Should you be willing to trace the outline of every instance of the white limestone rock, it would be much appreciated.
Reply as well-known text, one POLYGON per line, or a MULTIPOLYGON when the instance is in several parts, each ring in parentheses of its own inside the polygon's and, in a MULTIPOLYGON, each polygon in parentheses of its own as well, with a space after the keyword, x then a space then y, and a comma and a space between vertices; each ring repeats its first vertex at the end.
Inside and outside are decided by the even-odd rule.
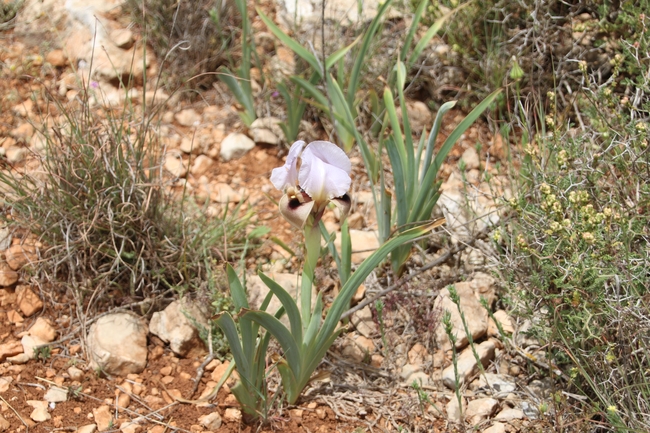
POLYGON ((11 286, 17 282, 19 278, 19 274, 11 268, 5 261, 0 259, 0 287, 6 287, 11 286))
POLYGON ((479 376, 477 392, 484 392, 495 397, 503 398, 515 391, 517 387, 514 378, 504 374, 486 373, 479 376))
POLYGON ((97 430, 100 432, 106 431, 112 428, 114 422, 110 407, 107 405, 102 405, 92 410, 94 420, 97 426, 97 430))
MULTIPOLYGON (((474 342, 487 334, 488 316, 487 310, 480 303, 476 297, 472 285, 468 282, 458 282, 454 286, 460 298, 460 307, 463 312, 467 326, 471 334, 474 342)), ((442 289, 439 295, 435 302, 434 310, 442 312, 447 311, 451 314, 451 321, 453 328, 453 333, 456 337, 456 348, 460 349, 466 346, 469 341, 462 319, 457 306, 450 298, 449 288, 442 289)), ((439 346, 446 350, 451 349, 451 343, 442 323, 437 326, 435 332, 436 340, 439 346)))
POLYGON ((373 319, 372 312, 369 305, 354 313, 351 317, 351 322, 355 327, 356 331, 360 334, 368 338, 372 338, 377 332, 377 326, 373 319))
POLYGON ((211 184, 211 188, 210 199, 216 202, 224 204, 229 203, 236 203, 241 202, 242 198, 241 194, 237 192, 229 185, 225 183, 218 183, 214 184, 211 184))
POLYGON ((132 314, 124 313, 115 313, 101 317, 92 325, 88 333, 87 340, 88 351, 90 359, 90 368, 103 371, 107 374, 125 377, 129 373, 140 373, 144 370, 147 360, 147 327, 142 319, 132 314))
POLYGON ((195 126, 199 124, 201 120, 201 116, 194 109, 188 108, 190 109, 185 109, 175 114, 174 118, 180 125, 188 127, 195 126))
POLYGON ((463 161, 465 166, 466 171, 480 168, 480 161, 478 153, 474 147, 468 147, 464 152, 461 157, 461 161, 463 161))
POLYGON ((55 386, 51 386, 45 394, 43 399, 48 402, 52 402, 54 403, 67 401, 68 391, 67 389, 55 386))
MULTIPOLYGON (((412 100, 406 101, 406 106, 409 123, 412 131, 420 133, 426 128, 427 130, 431 130, 433 123, 433 117, 431 112, 428 107, 424 102, 412 100)), ((401 110, 398 111, 401 117, 401 110)))
POLYGON ((189 358, 202 355, 206 350, 205 344, 199 336, 199 331, 197 325, 207 329, 208 325, 208 309, 196 302, 184 298, 180 301, 175 301, 170 304, 162 311, 154 313, 149 324, 149 332, 157 336, 170 345, 172 351, 180 356, 189 358))
POLYGON ((83 376, 83 371, 80 369, 74 366, 70 366, 67 370, 67 372, 71 380, 76 381, 80 380, 83 376))
POLYGON ((516 419, 523 419, 525 416, 524 412, 520 409, 516 408, 505 408, 496 415, 494 419, 502 421, 510 421, 516 419))
POLYGON ((452 242, 472 238, 472 233, 499 222, 501 214, 493 198, 488 185, 484 182, 480 184, 479 188, 464 188, 463 176, 458 169, 454 169, 448 179, 440 187, 441 194, 434 211, 443 213, 447 221, 445 227, 453 233, 452 242))
POLYGON ((186 175, 188 170, 186 164, 183 162, 182 157, 174 152, 170 152, 165 155, 164 168, 176 178, 184 178, 186 175))
POLYGON ((2 432, 6 431, 11 427, 11 423, 2 415, 0 415, 0 432, 2 432))
POLYGON ((12 238, 12 234, 10 229, 5 227, 0 227, 0 251, 3 251, 7 249, 11 246, 12 238))
POLYGON ((495 422, 492 426, 482 431, 484 432, 481 433, 505 433, 506 431, 506 425, 500 422, 495 422))
POLYGON ((222 420, 220 415, 217 411, 199 417, 199 423, 203 426, 208 430, 212 431, 216 431, 220 428, 222 424, 222 420))
POLYGON ((240 409, 234 408, 227 408, 224 413, 223 419, 227 422, 240 422, 242 418, 242 414, 240 409))
MULTIPOLYGON (((505 310, 498 310, 492 314, 496 320, 501 327, 504 332, 511 335, 514 331, 514 327, 512 318, 508 314, 505 310)), ((488 325, 488 337, 500 337, 500 332, 498 327, 494 320, 490 317, 488 325)))
MULTIPOLYGON (((452 396, 449 402, 447 403, 446 408, 447 418, 451 421, 457 423, 462 422, 462 415, 459 404, 458 400, 456 396, 452 396)), ((463 412, 464 412, 466 408, 466 403, 461 397, 463 412)))
POLYGON ((51 419, 51 416, 48 410, 48 401, 27 400, 26 403, 30 406, 34 408, 30 415, 31 419, 36 422, 43 422, 51 419))
POLYGON ((281 121, 277 118, 273 117, 257 118, 251 125, 249 129, 252 138, 255 143, 263 143, 275 145, 280 144, 280 138, 283 134, 282 130, 279 125, 281 121))
POLYGON ((28 332, 31 336, 35 337, 45 342, 51 342, 55 340, 57 335, 56 329, 52 326, 48 320, 42 317, 38 317, 34 323, 30 328, 28 332))
POLYGON ((213 166, 213 160, 209 157, 205 155, 199 155, 195 158, 190 170, 191 174, 196 177, 199 177, 206 174, 213 166))
POLYGON ((29 149, 19 146, 12 146, 6 149, 5 157, 7 161, 11 164, 16 164, 24 161, 29 153, 29 149))
POLYGON ((134 42, 133 32, 128 29, 116 29, 111 31, 109 36, 114 45, 122 49, 127 50, 133 46, 134 42))
POLYGON ((245 135, 240 133, 230 133, 221 143, 220 155, 223 161, 228 161, 239 158, 251 150, 255 147, 255 142, 245 135))
POLYGON ((29 335, 24 335, 21 340, 21 343, 23 347, 23 353, 31 359, 35 359, 37 354, 37 348, 47 343, 46 341, 42 340, 38 337, 29 335))
POLYGON ((471 425, 476 425, 494 414, 499 405, 498 399, 490 398, 477 398, 479 399, 471 400, 468 404, 465 413, 465 417, 471 425))

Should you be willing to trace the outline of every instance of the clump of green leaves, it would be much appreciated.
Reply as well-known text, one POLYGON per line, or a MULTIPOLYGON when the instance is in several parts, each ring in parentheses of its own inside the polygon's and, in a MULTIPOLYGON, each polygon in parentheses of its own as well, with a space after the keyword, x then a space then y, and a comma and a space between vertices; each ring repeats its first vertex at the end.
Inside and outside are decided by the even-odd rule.
POLYGON ((40 361, 44 362, 49 359, 50 359, 51 355, 51 346, 47 345, 43 345, 34 348, 34 358, 40 361))
MULTIPOLYGON (((278 396, 277 392, 272 398, 268 392, 266 355, 270 341, 271 332, 262 332, 259 324, 244 315, 238 318, 238 325, 234 320, 230 312, 224 311, 217 316, 215 323, 222 331, 230 346, 233 358, 231 368, 236 367, 240 379, 232 389, 233 393, 249 418, 267 421, 270 410, 278 396)), ((239 314, 249 309, 249 304, 246 296, 245 281, 240 280, 233 268, 229 265, 226 271, 235 309, 234 313, 239 314)), ((274 294, 270 291, 260 306, 260 311, 266 311, 274 294)), ((284 309, 282 308, 276 312, 274 317, 279 318, 284 314, 284 309)))
MULTIPOLYGON (((240 66, 235 70, 236 74, 233 74, 227 67, 223 66, 219 69, 218 78, 226 84, 240 104, 243 106, 244 110, 239 112, 240 117, 247 126, 250 126, 256 118, 256 114, 250 74, 252 57, 254 48, 252 34, 249 21, 247 4, 246 0, 234 0, 241 19, 241 59, 240 66)), ((217 9, 213 9, 212 18, 218 28, 223 15, 217 9)))
MULTIPOLYGON (((381 43, 381 32, 386 15, 392 6, 393 0, 389 0, 381 4, 374 18, 349 45, 338 49, 325 59, 321 59, 283 31, 258 8, 258 15, 273 34, 307 64, 311 70, 311 77, 307 79, 299 74, 289 78, 296 87, 294 92, 290 94, 287 84, 281 82, 277 88, 287 104, 288 119, 282 126, 288 141, 292 141, 297 137, 300 121, 304 113, 307 102, 320 111, 331 121, 338 136, 339 145, 348 153, 356 142, 362 147, 366 145, 359 142, 358 132, 354 131, 362 120, 359 108, 362 102, 361 91, 368 83, 364 82, 364 71, 367 67, 373 47, 381 43)), ((414 43, 421 19, 429 1, 422 0, 417 7, 397 59, 408 71, 413 67, 429 42, 440 30, 453 13, 449 12, 430 25, 418 41, 414 43)), ((374 89, 369 89, 369 104, 372 108, 372 129, 376 135, 378 124, 377 119, 381 118, 385 107, 374 89)), ((392 89, 397 79, 396 71, 389 73, 388 84, 392 89)))
MULTIPOLYGON (((425 143, 426 133, 421 134, 419 142, 414 140, 408 116, 404 91, 406 84, 406 67, 401 61, 395 65, 396 87, 401 109, 402 122, 399 121, 398 113, 391 90, 387 87, 384 91, 383 98, 386 112, 380 136, 379 152, 373 152, 361 137, 356 138, 360 145, 370 157, 363 157, 373 182, 379 177, 379 192, 374 191, 380 242, 385 241, 393 230, 398 232, 430 218, 440 195, 441 182, 437 182, 438 173, 453 146, 465 131, 482 115, 501 93, 501 89, 497 89, 471 111, 456 127, 446 139, 436 154, 434 150, 444 115, 455 105, 456 101, 447 102, 440 107, 428 138, 425 143), (381 166, 383 148, 388 155, 392 174, 394 194, 387 190, 384 170, 375 170, 381 166), (388 126, 392 129, 384 141, 384 131, 388 126), (396 207, 392 208, 393 194, 396 202, 396 207)), ((411 252, 411 246, 407 245, 397 249, 390 254, 393 273, 400 275, 411 252)))

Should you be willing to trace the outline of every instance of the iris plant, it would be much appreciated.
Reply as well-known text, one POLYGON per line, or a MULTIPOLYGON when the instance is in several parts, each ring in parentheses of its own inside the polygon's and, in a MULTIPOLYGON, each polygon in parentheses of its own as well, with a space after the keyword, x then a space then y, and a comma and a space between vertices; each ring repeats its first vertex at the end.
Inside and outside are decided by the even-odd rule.
MULTIPOLYGON (((273 315, 263 310, 249 310, 243 287, 229 267, 233 299, 237 298, 238 318, 241 330, 238 337, 232 318, 225 312, 216 321, 224 331, 233 350, 233 357, 241 378, 240 389, 248 388, 249 393, 263 398, 256 401, 245 401, 235 394, 249 414, 260 414, 259 405, 267 400, 263 368, 269 335, 276 339, 282 348, 283 356, 273 360, 279 370, 286 399, 290 404, 295 403, 329 348, 344 328, 338 326, 341 315, 346 311, 353 296, 369 274, 396 248, 412 241, 431 230, 431 224, 405 231, 385 243, 361 264, 345 283, 324 316, 322 297, 320 291, 312 311, 311 298, 315 267, 319 259, 321 235, 319 222, 329 202, 340 207, 344 217, 350 208, 350 198, 347 193, 351 183, 350 175, 351 164, 346 154, 334 144, 326 141, 316 141, 309 144, 299 141, 292 145, 284 166, 274 169, 271 178, 273 185, 284 192, 280 205, 281 214, 294 226, 304 230, 306 251, 300 290, 300 307, 290 294, 275 281, 263 274, 259 276, 283 307, 273 315), (278 319, 284 312, 290 322, 288 328, 278 319), (268 331, 257 336, 258 326, 268 331)), ((348 254, 340 259, 349 263, 350 259, 348 254)), ((263 306, 270 305, 268 296, 263 306)))
POLYGON ((284 192, 279 204, 281 214, 295 227, 304 229, 306 254, 301 287, 301 306, 303 326, 309 324, 313 278, 320 251, 321 234, 318 224, 329 202, 332 202, 340 208, 343 220, 349 211, 351 200, 347 193, 351 184, 351 163, 345 152, 333 143, 325 141, 315 141, 308 145, 303 141, 297 141, 291 147, 284 166, 273 169, 271 177, 271 181, 276 188, 284 192))

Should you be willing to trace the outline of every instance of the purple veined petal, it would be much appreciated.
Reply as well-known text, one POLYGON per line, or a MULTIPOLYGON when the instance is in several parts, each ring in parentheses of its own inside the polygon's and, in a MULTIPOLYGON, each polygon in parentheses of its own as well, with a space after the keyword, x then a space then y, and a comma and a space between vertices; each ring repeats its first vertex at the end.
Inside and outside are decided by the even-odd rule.
POLYGON ((276 189, 283 191, 288 187, 295 186, 298 184, 298 177, 297 162, 302 152, 305 145, 305 141, 296 141, 291 147, 284 166, 273 169, 270 180, 276 189))
POLYGON ((318 203, 323 203, 335 197, 343 196, 350 188, 351 180, 349 173, 351 166, 349 160, 343 151, 331 143, 327 142, 314 142, 307 146, 301 157, 302 161, 299 173, 299 182, 300 186, 312 199, 318 203), (312 148, 313 143, 317 145, 312 148))

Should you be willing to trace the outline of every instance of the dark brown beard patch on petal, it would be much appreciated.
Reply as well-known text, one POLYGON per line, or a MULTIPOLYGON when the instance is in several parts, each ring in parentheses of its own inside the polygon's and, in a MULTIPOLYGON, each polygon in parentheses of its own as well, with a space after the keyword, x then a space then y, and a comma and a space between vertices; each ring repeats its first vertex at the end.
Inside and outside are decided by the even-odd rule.
POLYGON ((303 204, 298 198, 294 197, 289 200, 288 206, 290 210, 295 210, 303 204))
POLYGON ((345 219, 350 210, 351 204, 351 198, 347 193, 339 197, 335 198, 331 201, 339 208, 341 216, 340 215, 341 222, 345 219))
POLYGON ((347 193, 337 199, 341 201, 344 203, 351 205, 351 198, 348 193, 347 193))

